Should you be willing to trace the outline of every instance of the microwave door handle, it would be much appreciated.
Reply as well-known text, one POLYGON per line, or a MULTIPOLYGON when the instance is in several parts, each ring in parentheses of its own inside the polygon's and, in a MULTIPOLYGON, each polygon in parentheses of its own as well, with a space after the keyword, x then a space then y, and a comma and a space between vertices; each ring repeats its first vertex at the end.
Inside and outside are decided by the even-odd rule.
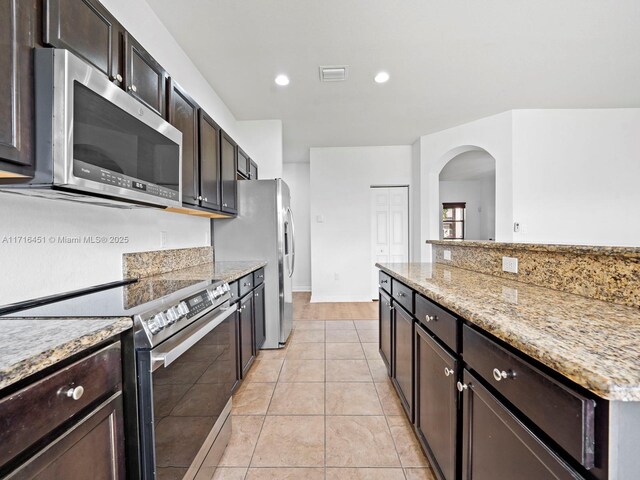
POLYGON ((291 232, 290 236, 291 240, 291 266, 289 276, 291 278, 295 270, 296 251, 295 244, 295 231, 293 215, 291 208, 287 206, 287 210, 289 218, 289 223, 291 227, 291 232))
POLYGON ((237 310, 237 305, 234 304, 224 309, 222 313, 214 317, 198 329, 182 335, 178 334, 172 339, 165 343, 171 344, 166 347, 161 346, 155 349, 151 353, 151 371, 153 372, 162 366, 166 368, 178 358, 192 347, 237 310))

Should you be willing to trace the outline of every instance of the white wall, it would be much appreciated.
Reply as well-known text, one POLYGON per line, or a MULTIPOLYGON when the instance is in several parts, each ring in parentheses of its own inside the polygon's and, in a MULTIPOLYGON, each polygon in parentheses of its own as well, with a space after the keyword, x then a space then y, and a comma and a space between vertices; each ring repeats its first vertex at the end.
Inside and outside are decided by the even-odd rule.
MULTIPOLYGON (((421 241, 438 238, 439 211, 438 174, 448 160, 470 148, 480 147, 496 158, 496 241, 635 246, 640 245, 640 215, 635 214, 640 197, 640 108, 619 109, 515 110, 421 137, 420 142, 421 170, 421 241), (513 233, 513 222, 520 222, 520 232, 513 233)), ((431 253, 429 245, 423 247, 421 259, 429 262, 431 253)))
POLYGON ((283 170, 283 179, 289 185, 291 194, 291 207, 294 215, 296 256, 296 264, 293 279, 293 291, 311 291, 311 251, 310 228, 310 163, 285 163, 283 170))
POLYGON ((530 242, 640 246, 640 216, 637 209, 640 204, 640 109, 599 109, 595 110, 528 110, 514 111, 513 119, 514 183, 514 221, 521 223, 521 232, 514 234, 515 241, 530 242))
POLYGON ((122 279, 122 253, 162 249, 161 232, 166 232, 166 248, 179 248, 210 245, 209 220, 196 217, 165 212, 157 209, 120 209, 78 204, 66 201, 35 198, 14 194, 0 193, 0 262, 3 272, 0 278, 0 305, 122 279), (58 236, 118 236, 129 237, 126 243, 93 244, 89 243, 65 244, 58 241, 58 236), (44 243, 12 243, 12 237, 43 237, 44 243))
POLYGON ((438 239, 440 234, 439 173, 449 160, 466 151, 480 148, 489 153, 496 161, 496 200, 495 237, 497 241, 512 241, 513 204, 512 169, 512 112, 506 112, 456 127, 421 137, 420 141, 421 173, 420 201, 422 209, 420 230, 421 261, 431 261, 431 247, 423 242, 428 239, 438 239))
POLYGON ((410 260, 418 262, 421 260, 421 253, 424 243, 422 239, 422 215, 423 207, 422 202, 421 173, 421 139, 419 138, 412 146, 411 174, 412 182, 412 188, 410 188, 410 237, 411 241, 410 260))
MULTIPOLYGON (((466 202, 465 239, 470 240, 487 240, 495 238, 495 179, 492 175, 476 180, 439 181, 439 206, 446 202, 466 202)), ((442 220, 440 215, 440 238, 442 238, 442 220)))
POLYGON ((283 174, 283 151, 282 120, 265 120, 261 121, 242 121, 236 122, 240 137, 245 140, 241 145, 243 149, 259 165, 259 179, 269 179, 282 178, 283 174))
POLYGON ((412 146, 385 146, 381 147, 314 148, 310 149, 310 184, 311 248, 312 302, 341 301, 371 301, 371 270, 373 266, 370 245, 370 186, 375 185, 410 185, 411 193, 412 175, 412 146))

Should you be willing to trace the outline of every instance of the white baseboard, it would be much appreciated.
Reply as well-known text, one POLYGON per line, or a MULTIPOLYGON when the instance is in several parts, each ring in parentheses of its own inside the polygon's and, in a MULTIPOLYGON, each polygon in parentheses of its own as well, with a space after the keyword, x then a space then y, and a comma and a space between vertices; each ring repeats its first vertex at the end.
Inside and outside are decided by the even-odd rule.
POLYGON ((362 296, 360 295, 318 295, 312 293, 310 303, 325 303, 348 302, 370 302, 373 300, 367 295, 362 296))
POLYGON ((293 292, 311 292, 311 286, 296 286, 292 287, 292 289, 293 292))

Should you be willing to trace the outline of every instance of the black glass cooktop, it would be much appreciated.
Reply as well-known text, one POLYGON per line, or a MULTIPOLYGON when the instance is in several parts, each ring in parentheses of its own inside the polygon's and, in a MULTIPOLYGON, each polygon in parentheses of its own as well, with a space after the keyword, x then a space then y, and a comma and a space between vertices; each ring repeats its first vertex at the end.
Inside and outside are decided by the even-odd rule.
POLYGON ((0 307, 0 318, 31 317, 43 318, 52 317, 125 317, 143 313, 166 305, 167 308, 215 283, 219 283, 217 279, 188 278, 172 279, 148 277, 143 279, 135 279, 112 282, 74 291, 12 304, 0 307))

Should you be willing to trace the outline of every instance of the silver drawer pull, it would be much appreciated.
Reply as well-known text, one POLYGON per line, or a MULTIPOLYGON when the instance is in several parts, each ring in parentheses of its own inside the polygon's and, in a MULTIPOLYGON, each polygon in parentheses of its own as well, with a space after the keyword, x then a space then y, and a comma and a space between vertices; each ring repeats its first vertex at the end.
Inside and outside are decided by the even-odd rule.
POLYGON ((433 315, 427 315, 429 314, 425 315, 425 321, 428 322, 435 321, 437 320, 437 316, 433 315))
POLYGON ((243 287, 251 287, 251 283, 248 282, 244 282, 246 283, 243 283, 243 287))
POLYGON ((468 389, 468 385, 461 383, 463 382, 458 381, 456 384, 457 389, 459 392, 463 392, 464 390, 468 389))
POLYGON ((447 377, 454 374, 454 370, 447 367, 445 367, 444 370, 445 376, 447 376, 447 377))
POLYGON ((81 385, 76 387, 70 387, 65 390, 63 390, 62 394, 69 398, 71 398, 76 401, 80 399, 83 395, 84 393, 84 389, 81 385))
POLYGON ((264 275, 262 274, 257 276, 259 277, 258 278, 264 279, 262 278, 264 278, 264 275))
POLYGON ((388 280, 384 279, 385 280, 381 280, 380 283, 388 283, 388 280))
POLYGON ((397 296, 400 298, 405 296, 407 295, 403 292, 398 292, 397 296))
POLYGON ((516 376, 515 372, 507 372, 503 370, 502 371, 497 368, 493 368, 493 376, 496 381, 500 381, 504 379, 511 378, 515 378, 516 376))

